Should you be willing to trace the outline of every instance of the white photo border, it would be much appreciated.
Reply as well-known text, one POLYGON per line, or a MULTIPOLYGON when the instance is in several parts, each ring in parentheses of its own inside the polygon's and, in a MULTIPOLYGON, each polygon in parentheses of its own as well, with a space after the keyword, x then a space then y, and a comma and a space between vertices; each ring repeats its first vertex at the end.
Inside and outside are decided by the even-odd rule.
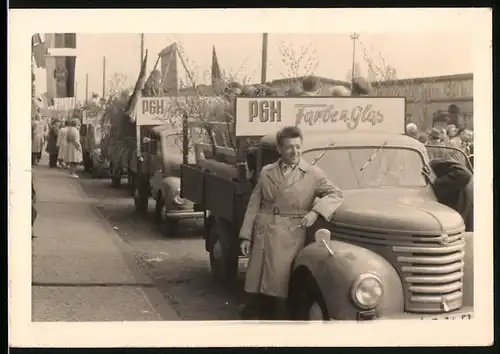
MULTIPOLYGON (((8 59, 8 160, 9 185, 9 315, 10 332, 9 345, 18 347, 186 347, 291 346, 460 346, 489 345, 493 343, 493 272, 492 101, 492 11, 486 8, 406 9, 332 9, 168 10, 9 10, 8 59), (85 33, 226 33, 228 28, 234 33, 255 33, 256 29, 270 33, 321 33, 340 32, 344 33, 425 32, 474 32, 475 40, 474 100, 475 142, 477 153, 475 157, 475 197, 476 201, 474 258, 475 298, 474 318, 466 321, 434 321, 400 320, 351 323, 333 322, 329 324, 276 323, 264 324, 210 321, 190 322, 133 322, 51 323, 31 322, 31 291, 30 184, 31 175, 30 140, 30 84, 31 36, 35 33, 70 32, 85 33), (137 18, 149 19, 138 23, 137 18)), ((450 53, 450 58, 438 58, 445 61, 461 53, 450 53)))

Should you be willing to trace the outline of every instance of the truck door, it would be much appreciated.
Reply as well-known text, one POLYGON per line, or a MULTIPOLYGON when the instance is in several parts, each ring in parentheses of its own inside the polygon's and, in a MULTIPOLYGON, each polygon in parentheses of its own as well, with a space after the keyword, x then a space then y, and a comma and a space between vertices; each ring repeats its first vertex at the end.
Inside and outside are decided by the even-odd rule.
POLYGON ((432 161, 438 159, 453 160, 460 163, 469 169, 473 174, 473 167, 469 159, 462 150, 452 147, 448 146, 428 145, 426 147, 429 156, 429 160, 432 161))
POLYGON ((162 155, 162 150, 161 152, 164 137, 159 134, 155 134, 150 137, 152 138, 148 147, 149 166, 148 170, 149 174, 149 181, 151 192, 152 197, 156 199, 161 186, 161 182, 163 179, 163 168, 164 170, 162 155))

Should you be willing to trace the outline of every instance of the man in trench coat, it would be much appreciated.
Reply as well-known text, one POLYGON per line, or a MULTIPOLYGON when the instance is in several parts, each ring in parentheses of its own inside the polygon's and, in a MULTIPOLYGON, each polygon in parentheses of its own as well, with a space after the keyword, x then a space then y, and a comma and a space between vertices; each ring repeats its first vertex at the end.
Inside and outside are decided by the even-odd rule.
POLYGON ((268 319, 276 314, 277 306, 281 299, 286 299, 288 295, 288 286, 293 260, 305 246, 306 228, 312 226, 320 215, 329 221, 343 200, 342 192, 330 182, 321 170, 300 158, 303 138, 301 131, 298 127, 293 126, 284 128, 277 133, 277 145, 281 156, 279 160, 262 168, 259 180, 254 189, 250 199, 240 233, 241 248, 242 254, 250 254, 245 283, 245 290, 250 296, 241 314, 244 319, 268 319))

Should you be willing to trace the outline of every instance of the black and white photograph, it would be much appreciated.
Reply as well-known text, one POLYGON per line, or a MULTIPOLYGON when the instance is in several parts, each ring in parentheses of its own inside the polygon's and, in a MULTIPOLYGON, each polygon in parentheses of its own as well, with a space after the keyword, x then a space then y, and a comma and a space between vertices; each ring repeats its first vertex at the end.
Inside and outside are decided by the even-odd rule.
POLYGON ((9 56, 9 290, 11 346, 156 346, 325 345, 448 345, 487 345, 493 343, 492 190, 491 12, 486 9, 442 9, 419 14, 410 10, 297 10, 259 14, 252 10, 204 11, 195 9, 154 15, 144 9, 144 22, 127 23, 130 14, 114 10, 117 26, 110 29, 111 15, 78 11, 10 11, 9 56), (340 19, 335 28, 303 23, 292 31, 288 22, 299 21, 301 12, 319 23, 330 16, 340 19), (399 21, 347 21, 385 13, 399 21), (360 338, 356 324, 364 324, 367 338, 360 338), (429 19, 426 30, 418 17, 429 19), (31 195, 31 217, 27 202, 31 195))

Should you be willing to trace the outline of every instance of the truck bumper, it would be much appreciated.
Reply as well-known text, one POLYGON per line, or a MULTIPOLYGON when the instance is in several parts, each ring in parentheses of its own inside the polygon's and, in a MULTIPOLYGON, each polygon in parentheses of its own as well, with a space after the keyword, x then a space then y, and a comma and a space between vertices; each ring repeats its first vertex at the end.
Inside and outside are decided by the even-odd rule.
POLYGON ((179 210, 177 211, 169 211, 165 214, 167 218, 178 219, 184 219, 203 218, 204 216, 204 212, 200 212, 189 210, 179 210))
POLYGON ((397 315, 391 316, 381 317, 378 319, 392 319, 425 320, 467 320, 473 318, 473 306, 467 306, 469 307, 464 307, 458 310, 453 311, 446 313, 433 314, 415 313, 405 313, 397 315))

